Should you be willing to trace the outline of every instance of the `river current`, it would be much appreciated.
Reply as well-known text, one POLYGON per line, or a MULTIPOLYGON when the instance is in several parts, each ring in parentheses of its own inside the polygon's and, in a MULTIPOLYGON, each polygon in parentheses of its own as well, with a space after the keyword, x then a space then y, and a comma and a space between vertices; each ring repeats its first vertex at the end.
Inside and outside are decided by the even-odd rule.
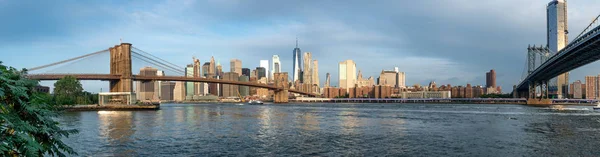
POLYGON ((600 113, 586 106, 567 106, 559 108, 544 108, 519 105, 451 104, 284 104, 280 105, 204 104, 162 104, 159 111, 102 111, 66 112, 57 118, 63 127, 77 129, 81 132, 63 140, 82 156, 596 156, 600 155, 600 113))

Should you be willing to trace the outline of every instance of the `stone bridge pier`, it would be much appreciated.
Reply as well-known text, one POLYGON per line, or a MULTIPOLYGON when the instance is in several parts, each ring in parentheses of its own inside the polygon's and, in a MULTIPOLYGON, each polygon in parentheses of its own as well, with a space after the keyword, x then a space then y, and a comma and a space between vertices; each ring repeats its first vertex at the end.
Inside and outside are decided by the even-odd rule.
POLYGON ((280 90, 275 90, 274 93, 273 99, 275 103, 287 103, 289 102, 288 97, 289 91, 288 93, 289 85, 288 80, 288 76, 287 72, 282 72, 284 73, 276 73, 272 74, 274 75, 275 86, 281 88, 280 90))
POLYGON ((113 47, 109 48, 110 56, 110 75, 119 75, 121 76, 120 80, 111 80, 109 88, 110 88, 110 92, 133 92, 132 71, 131 48, 131 43, 122 43, 113 47))
POLYGON ((131 51, 131 43, 121 43, 120 45, 116 45, 113 47, 109 48, 110 56, 110 75, 120 75, 120 80, 109 80, 109 90, 111 94, 120 93, 120 95, 110 95, 105 99, 109 99, 110 103, 127 104, 133 104, 135 97, 133 91, 132 66, 131 51))

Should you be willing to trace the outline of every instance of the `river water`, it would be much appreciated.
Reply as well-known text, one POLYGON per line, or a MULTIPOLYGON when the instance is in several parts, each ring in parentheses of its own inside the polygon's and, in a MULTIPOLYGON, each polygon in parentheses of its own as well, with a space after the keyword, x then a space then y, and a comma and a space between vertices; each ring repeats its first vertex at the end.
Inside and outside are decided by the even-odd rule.
POLYGON ((108 111, 68 112, 59 117, 62 127, 79 129, 80 133, 63 140, 82 156, 278 156, 523 156, 600 156, 600 112, 593 111, 591 107, 575 106, 566 106, 561 109, 532 107, 519 105, 431 104, 300 104, 266 105, 262 106, 234 104, 163 104, 158 111, 108 111))

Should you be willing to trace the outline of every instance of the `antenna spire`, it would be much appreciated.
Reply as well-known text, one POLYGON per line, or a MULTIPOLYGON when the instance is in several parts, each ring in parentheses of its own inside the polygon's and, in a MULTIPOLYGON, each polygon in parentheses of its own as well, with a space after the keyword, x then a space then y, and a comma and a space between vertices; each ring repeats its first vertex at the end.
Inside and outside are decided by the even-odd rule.
POLYGON ((296 48, 298 48, 298 37, 296 35, 296 48))

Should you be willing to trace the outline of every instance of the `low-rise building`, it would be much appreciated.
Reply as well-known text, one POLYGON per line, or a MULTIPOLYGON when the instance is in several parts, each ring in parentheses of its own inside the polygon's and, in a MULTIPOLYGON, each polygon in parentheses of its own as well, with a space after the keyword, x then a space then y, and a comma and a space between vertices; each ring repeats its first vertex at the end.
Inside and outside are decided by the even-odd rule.
POLYGON ((402 92, 401 94, 403 99, 418 99, 435 98, 451 98, 451 92, 449 91, 420 91, 418 92, 402 92))

